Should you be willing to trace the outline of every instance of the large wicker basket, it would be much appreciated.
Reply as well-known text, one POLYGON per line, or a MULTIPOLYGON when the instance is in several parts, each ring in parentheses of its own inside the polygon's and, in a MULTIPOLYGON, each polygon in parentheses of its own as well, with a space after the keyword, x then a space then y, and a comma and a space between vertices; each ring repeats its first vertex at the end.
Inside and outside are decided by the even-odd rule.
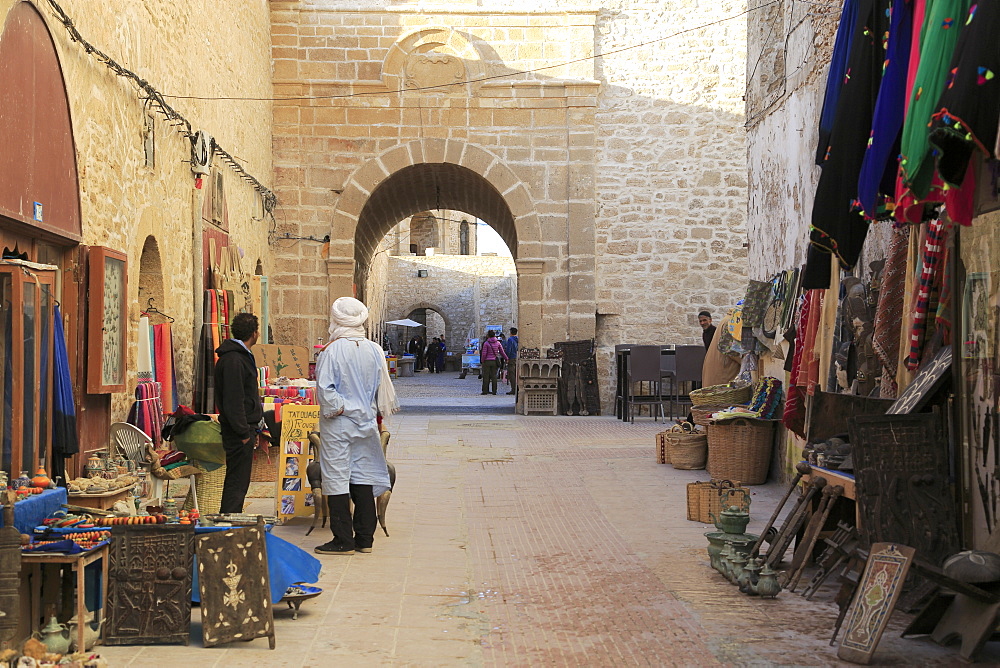
POLYGON ((769 421, 744 418, 738 418, 732 420, 708 425, 708 471, 713 477, 741 481, 746 485, 758 485, 766 482, 771 457, 773 438, 773 421, 769 421))
POLYGON ((688 470, 705 469, 707 453, 707 436, 703 433, 685 433, 681 434, 672 434, 672 439, 668 442, 668 446, 671 464, 675 469, 688 470))
POLYGON ((668 430, 656 434, 657 456, 658 463, 663 464, 670 464, 671 460, 669 447, 671 442, 678 436, 692 433, 691 425, 683 426, 680 424, 675 424, 668 430))
POLYGON ((718 517, 721 510, 721 496, 723 491, 727 489, 741 489, 739 481, 734 481, 713 479, 709 481, 698 481, 687 484, 687 520, 705 523, 712 523, 712 515, 718 517))
MULTIPOLYGON (((223 465, 212 471, 204 471, 199 475, 195 476, 195 491, 197 495, 198 509, 201 514, 214 514, 220 512, 222 495, 227 467, 223 465)), ((190 510, 194 508, 194 501, 189 490, 183 506, 184 509, 190 510)))
POLYGON ((746 404, 752 398, 753 389, 752 385, 737 385, 732 384, 716 385, 710 386, 691 391, 690 396, 693 406, 723 405, 746 404))
POLYGON ((710 405, 692 406, 690 410, 694 424, 708 427, 710 423, 710 419, 713 414, 731 407, 737 404, 708 404, 710 405))

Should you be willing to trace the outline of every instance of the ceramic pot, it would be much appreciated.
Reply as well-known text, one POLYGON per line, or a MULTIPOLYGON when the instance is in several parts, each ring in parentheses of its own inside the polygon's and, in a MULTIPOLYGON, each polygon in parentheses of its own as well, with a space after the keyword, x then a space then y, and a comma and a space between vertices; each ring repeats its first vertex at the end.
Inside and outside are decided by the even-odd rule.
POLYGON ((86 477, 100 477, 104 470, 104 466, 102 461, 95 453, 89 457, 86 465, 84 467, 84 473, 86 477))
POLYGON ((22 471, 19 477, 12 482, 11 486, 14 490, 23 489, 31 487, 31 480, 28 475, 26 471, 22 471))
POLYGON ((749 513, 743 512, 736 510, 724 510, 717 516, 711 513, 710 516, 716 527, 721 531, 731 534, 740 534, 744 533, 749 523, 750 519, 749 513))
POLYGON ((60 654, 64 654, 69 651, 70 643, 70 635, 66 625, 58 623, 56 617, 52 616, 46 626, 35 634, 51 653, 60 654))
POLYGON ((46 472, 44 466, 39 466, 39 467, 35 475, 31 480, 33 486, 38 488, 45 489, 49 487, 51 483, 51 481, 46 472))
POLYGON ((756 588, 756 593, 762 598, 775 598, 781 590, 781 586, 777 579, 777 573, 770 568, 766 563, 759 575, 758 582, 756 588))

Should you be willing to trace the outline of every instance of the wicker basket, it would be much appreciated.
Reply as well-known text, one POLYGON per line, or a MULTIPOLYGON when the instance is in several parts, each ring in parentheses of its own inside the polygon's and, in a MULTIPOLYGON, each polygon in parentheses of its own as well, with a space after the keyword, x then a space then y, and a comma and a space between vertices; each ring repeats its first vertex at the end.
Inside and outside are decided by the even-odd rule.
POLYGON ((687 485, 687 520, 705 523, 712 523, 711 515, 718 517, 721 510, 721 504, 722 492, 727 489, 746 489, 740 487, 740 482, 713 479, 709 481, 692 482, 687 485))
POLYGON ((253 452, 253 456, 251 472, 251 482, 276 482, 278 478, 278 473, 277 468, 280 450, 278 446, 270 446, 266 448, 256 448, 253 452))
POLYGON ((670 464, 671 460, 669 447, 674 438, 678 436, 692 433, 692 427, 689 425, 675 424, 668 430, 661 432, 656 435, 657 452, 657 462, 663 464, 670 464))
POLYGON ((710 418, 712 414, 727 409, 735 404, 709 404, 711 405, 692 406, 690 410, 694 424, 708 427, 710 423, 710 418))
POLYGON ((682 434, 675 434, 668 444, 671 464, 675 469, 686 470, 705 469, 707 453, 707 436, 703 433, 686 433, 682 434))
POLYGON ((671 431, 665 431, 656 434, 656 440, 657 462, 660 464, 669 464, 670 460, 668 444, 671 431))
POLYGON ((773 421, 768 421, 745 418, 739 418, 729 421, 711 424, 708 428, 708 471, 714 477, 741 481, 746 485, 758 485, 766 482, 771 457, 773 438, 773 421))
MULTIPOLYGON (((227 466, 223 465, 212 471, 205 471, 195 477, 195 490, 198 502, 198 509, 201 514, 214 514, 220 512, 223 489, 227 466)), ((184 509, 190 510, 194 508, 194 501, 190 489, 183 505, 184 509)))
POLYGON ((706 406, 745 404, 751 399, 753 391, 753 385, 745 385, 737 386, 733 384, 715 385, 691 391, 690 396, 693 407, 706 406))

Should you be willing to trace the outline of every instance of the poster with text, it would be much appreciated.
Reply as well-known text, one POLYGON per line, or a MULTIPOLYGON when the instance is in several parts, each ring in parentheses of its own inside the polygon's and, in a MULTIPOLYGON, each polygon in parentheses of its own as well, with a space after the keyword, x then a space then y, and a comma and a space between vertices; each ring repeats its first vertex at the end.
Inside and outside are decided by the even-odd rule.
POLYGON ((318 430, 319 407, 315 405, 288 405, 282 407, 282 443, 277 461, 276 514, 282 522, 295 517, 313 515, 312 495, 307 476, 307 469, 314 457, 309 445, 308 433, 318 430))

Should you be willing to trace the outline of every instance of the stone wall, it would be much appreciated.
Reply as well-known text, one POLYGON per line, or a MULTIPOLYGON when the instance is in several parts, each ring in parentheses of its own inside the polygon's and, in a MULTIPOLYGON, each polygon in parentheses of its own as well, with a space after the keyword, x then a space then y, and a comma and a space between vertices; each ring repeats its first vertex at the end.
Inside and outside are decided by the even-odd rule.
POLYGON ((433 255, 428 257, 416 256, 390 257, 387 271, 386 320, 394 320, 408 317, 414 309, 427 308, 441 315, 445 324, 445 337, 450 349, 454 351, 465 345, 470 332, 474 332, 473 336, 482 336, 487 326, 500 325, 505 330, 517 325, 517 287, 514 261, 510 257, 489 256, 433 255), (417 270, 427 270, 428 276, 423 278, 417 277, 417 270))
POLYGON ((708 3, 619 0, 602 3, 597 29, 598 70, 602 85, 597 114, 598 150, 596 155, 598 347, 603 405, 608 409, 614 398, 613 346, 622 343, 696 343, 702 341, 696 313, 704 307, 717 314, 734 302, 746 282, 746 150, 743 107, 746 50, 745 0, 708 3), (719 24, 672 37, 673 33, 728 17, 719 24), (618 52, 614 50, 649 41, 650 45, 618 52))
MULTIPOLYGON (((173 333, 181 402, 189 403, 193 368, 194 307, 201 297, 194 295, 192 261, 194 211, 200 211, 204 191, 196 191, 190 165, 190 142, 155 115, 155 167, 146 167, 143 139, 144 109, 134 86, 114 74, 70 38, 46 1, 36 2, 54 40, 68 93, 79 176, 83 244, 107 246, 129 254, 129 379, 135 385, 135 328, 139 315, 139 285, 150 285, 150 276, 140 281, 140 256, 149 236, 156 238, 164 294, 157 307, 175 318, 173 333)), ((207 131, 265 185, 271 186, 271 81, 269 15, 265 0, 220 4, 182 0, 150 6, 128 0, 61 0, 61 5, 87 40, 166 94, 209 97, 229 96, 258 97, 265 101, 168 100, 195 128, 207 131)), ((268 274, 273 268, 267 246, 267 222, 259 219, 259 205, 255 192, 224 166, 231 238, 244 252, 244 266, 252 273, 259 260, 268 274)), ((115 396, 113 419, 123 419, 132 393, 115 396)), ((16 1, 0 0, 0 25, 16 1)))
MULTIPOLYGON (((743 103, 747 28, 744 1, 663 3, 658 0, 616 0, 599 4, 544 0, 528 3, 493 0, 457 5, 445 13, 409 3, 316 0, 272 2, 276 91, 283 95, 323 98, 275 106, 275 158, 279 193, 284 203, 278 229, 297 235, 333 235, 328 263, 302 245, 282 258, 299 273, 280 277, 280 290, 298 293, 301 302, 281 313, 279 328, 283 336, 309 339, 322 322, 320 303, 352 289, 355 242, 372 246, 400 219, 417 211, 404 211, 405 186, 393 203, 402 214, 386 228, 365 229, 366 202, 400 170, 427 161, 460 164, 483 176, 501 193, 514 218, 513 230, 487 219, 508 241, 518 265, 522 345, 596 337, 599 343, 602 390, 606 408, 613 400, 612 346, 625 342, 700 342, 696 313, 704 307, 716 312, 733 303, 746 280, 746 150, 743 103), (464 79, 493 78, 465 86, 436 89, 429 61, 420 61, 417 51, 458 57, 464 79), (398 94, 414 81, 431 87, 398 94)), ((438 76, 451 61, 436 55, 438 76)), ((470 206, 484 195, 479 191, 461 200, 470 206)), ((459 189, 472 187, 467 181, 451 183, 459 189)))

